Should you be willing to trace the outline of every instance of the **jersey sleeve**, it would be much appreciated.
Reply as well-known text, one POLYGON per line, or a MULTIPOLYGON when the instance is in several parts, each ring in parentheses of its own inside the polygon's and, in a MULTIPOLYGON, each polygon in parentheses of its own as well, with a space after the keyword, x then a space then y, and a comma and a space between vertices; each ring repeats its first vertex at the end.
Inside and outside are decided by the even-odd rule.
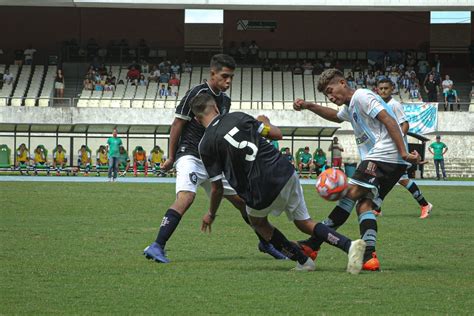
POLYGON ((403 109, 403 106, 398 102, 394 102, 392 108, 394 113, 396 117, 397 122, 399 125, 403 123, 408 121, 408 120, 403 109))
POLYGON ((192 100, 199 92, 200 91, 199 86, 196 86, 188 91, 182 99, 179 104, 176 108, 175 115, 175 117, 185 120, 189 121, 195 116, 192 112, 191 107, 190 105, 192 100))
POLYGON ((223 172, 222 163, 219 156, 216 146, 216 144, 211 142, 209 137, 205 135, 201 142, 199 146, 199 152, 202 160, 211 182, 214 182, 223 178, 223 172))
POLYGON ((348 109, 346 105, 345 105, 338 111, 337 116, 338 118, 343 121, 350 121, 350 114, 348 109))
POLYGON ((365 89, 364 92, 357 94, 356 98, 360 98, 356 104, 359 104, 359 109, 374 119, 382 110, 387 110, 387 112, 393 112, 384 106, 380 98, 371 91, 365 89))

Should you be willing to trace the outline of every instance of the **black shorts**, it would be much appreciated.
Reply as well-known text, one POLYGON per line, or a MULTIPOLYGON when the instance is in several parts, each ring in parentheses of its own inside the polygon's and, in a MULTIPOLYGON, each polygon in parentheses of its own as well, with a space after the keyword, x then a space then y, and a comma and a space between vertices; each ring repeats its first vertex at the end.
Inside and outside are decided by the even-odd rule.
POLYGON ((351 179, 353 184, 363 186, 369 188, 376 188, 378 192, 378 196, 382 201, 386 196, 400 179, 400 178, 406 171, 408 165, 402 164, 396 164, 378 161, 368 160, 364 160, 359 165, 354 175, 351 179))

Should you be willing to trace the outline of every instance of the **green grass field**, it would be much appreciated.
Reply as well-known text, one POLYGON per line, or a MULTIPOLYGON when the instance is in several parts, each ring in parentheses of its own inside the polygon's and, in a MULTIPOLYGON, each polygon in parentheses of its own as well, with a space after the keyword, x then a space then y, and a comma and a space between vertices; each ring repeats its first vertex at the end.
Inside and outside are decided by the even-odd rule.
MULTIPOLYGON (((211 235, 200 233, 200 220, 208 205, 207 196, 200 190, 195 203, 186 215, 168 245, 168 254, 173 263, 165 265, 145 260, 141 251, 155 238, 162 216, 174 198, 174 185, 157 184, 91 183, 0 183, 0 314, 88 314, 92 313, 149 314, 326 314, 472 314, 474 310, 474 242, 474 218, 472 214, 472 187, 422 187, 426 197, 435 205, 433 217, 420 221, 418 205, 404 189, 397 187, 387 199, 379 223, 378 253, 382 266, 382 272, 364 272, 356 276, 345 273, 346 255, 328 244, 323 247, 317 262, 317 271, 310 273, 293 272, 294 263, 290 261, 277 261, 257 251, 257 238, 227 202, 222 205, 211 235)), ((311 186, 305 186, 306 200, 312 216, 322 220, 335 205, 319 199, 311 186)), ((270 219, 290 238, 297 239, 305 237, 282 216, 270 219)), ((340 231, 353 238, 359 235, 355 214, 340 231)))

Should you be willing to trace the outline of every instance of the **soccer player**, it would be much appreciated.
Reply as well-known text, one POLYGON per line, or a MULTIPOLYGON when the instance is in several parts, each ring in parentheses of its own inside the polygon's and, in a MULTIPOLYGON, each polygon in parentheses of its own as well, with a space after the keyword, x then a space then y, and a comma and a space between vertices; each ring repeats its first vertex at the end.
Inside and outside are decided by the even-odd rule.
POLYGON ((28 167, 30 159, 31 158, 28 149, 24 143, 23 143, 17 148, 16 159, 16 169, 19 170, 21 175, 23 175, 23 170, 21 169, 25 168, 26 170, 27 175, 29 175, 28 167))
MULTIPOLYGON (((363 269, 372 271, 380 269, 380 263, 376 255, 377 221, 373 211, 379 207, 380 202, 379 195, 385 197, 406 171, 409 162, 419 163, 420 159, 418 152, 408 153, 405 145, 400 127, 395 120, 393 112, 389 106, 375 93, 367 89, 361 89, 355 90, 349 87, 342 73, 336 69, 328 69, 323 72, 318 83, 318 90, 324 93, 331 102, 342 107, 339 111, 300 99, 295 99, 294 108, 297 112, 306 109, 328 120, 339 123, 346 121, 352 123, 361 161, 353 177, 349 181, 348 193, 338 203, 324 223, 330 227, 336 229, 345 223, 355 205, 359 220, 360 232, 363 240, 367 243, 363 269)), ((305 251, 314 257, 314 251, 318 250, 322 242, 315 237, 300 243, 305 251)))
POLYGON ((123 172, 119 175, 122 177, 124 177, 128 171, 130 167, 130 160, 127 152, 124 147, 125 146, 120 146, 119 149, 119 155, 118 159, 119 163, 119 169, 123 169, 123 172))
POLYGON ((80 168, 85 168, 85 172, 84 175, 88 177, 90 169, 91 163, 91 154, 89 148, 85 145, 81 145, 80 149, 78 152, 78 166, 76 172, 72 175, 76 175, 80 168))
POLYGON ((96 155, 96 168, 97 176, 100 176, 99 166, 107 166, 109 165, 108 154, 106 148, 106 146, 102 145, 100 145, 96 155))
MULTIPOLYGON (((170 170, 174 165, 177 173, 176 180, 176 199, 166 212, 161 223, 156 240, 144 250, 144 254, 147 258, 162 263, 168 263, 170 259, 166 257, 165 248, 166 244, 178 225, 182 217, 192 204, 194 200, 198 186, 202 185, 209 196, 211 188, 206 170, 199 156, 198 145, 205 131, 204 127, 195 120, 190 105, 191 100, 196 96, 202 94, 210 95, 215 101, 221 114, 229 113, 231 102, 229 97, 224 92, 229 88, 233 78, 236 65, 233 58, 224 54, 217 54, 212 57, 210 64, 210 75, 207 81, 190 89, 185 95, 176 109, 175 118, 172 124, 170 133, 169 156, 162 166, 163 171, 170 170)), ((224 195, 241 213, 244 220, 249 224, 245 208, 245 203, 224 180, 224 195)), ((258 247, 260 251, 267 253, 278 259, 286 259, 286 257, 278 251, 262 237, 258 236, 260 240, 258 247)))
POLYGON ((366 243, 362 240, 352 241, 323 224, 314 222, 310 217, 304 200, 303 191, 299 181, 299 177, 292 166, 285 157, 264 138, 282 139, 281 131, 270 123, 266 116, 258 116, 259 121, 244 113, 238 112, 221 115, 213 97, 204 94, 195 97, 192 103, 192 110, 197 120, 206 127, 206 131, 199 145, 199 152, 211 182, 211 206, 208 213, 203 218, 202 231, 210 230, 222 198, 224 189, 222 181, 224 175, 230 185, 246 203, 247 214, 251 224, 257 232, 290 259, 297 262, 295 271, 312 271, 316 268, 313 260, 304 254, 296 244, 288 240, 278 229, 271 225, 267 218, 270 213, 278 215, 284 212, 303 233, 316 236, 348 253, 347 271, 354 274, 359 273, 362 267, 362 260, 366 243))
MULTIPOLYGON (((407 133, 409 129, 409 123, 405 115, 403 107, 398 101, 391 97, 394 89, 394 84, 389 78, 385 78, 378 81, 377 86, 378 94, 381 96, 385 103, 389 105, 393 111, 397 122, 400 126, 403 134, 405 143, 407 143, 407 133)), ((423 219, 427 218, 432 210, 433 205, 431 203, 427 202, 417 184, 409 178, 407 172, 405 172, 400 179, 398 183, 407 189, 411 193, 413 197, 419 204, 421 208, 421 213, 420 218, 423 219)), ((376 215, 380 215, 380 212, 376 210, 376 215)), ((381 200, 385 197, 380 196, 381 200)))
POLYGON ((309 153, 309 148, 310 147, 306 146, 303 153, 301 153, 300 157, 300 161, 298 165, 299 175, 301 178, 303 169, 308 169, 309 171, 309 178, 311 178, 313 170, 314 170, 314 165, 312 161, 312 156, 310 152, 309 153))
POLYGON ((164 153, 160 146, 156 145, 151 151, 148 160, 150 164, 150 168, 152 169, 153 173, 154 174, 158 176, 165 175, 160 169, 161 168, 161 164, 165 161, 164 158, 164 153))
POLYGON ((40 166, 44 167, 46 170, 49 176, 50 172, 47 160, 46 151, 43 145, 38 145, 34 151, 33 156, 34 166, 34 175, 38 175, 38 170, 40 166))
POLYGON ((147 176, 148 172, 148 166, 146 152, 143 148, 142 146, 138 146, 133 154, 133 168, 134 176, 137 177, 137 172, 138 166, 142 166, 144 170, 144 175, 147 176))
MULTIPOLYGON (((56 169, 56 176, 59 176, 61 171, 66 167, 67 159, 65 155, 65 152, 62 145, 58 144, 56 148, 53 152, 53 168, 56 169)), ((66 170, 67 174, 68 176, 69 174, 69 170, 66 170)))

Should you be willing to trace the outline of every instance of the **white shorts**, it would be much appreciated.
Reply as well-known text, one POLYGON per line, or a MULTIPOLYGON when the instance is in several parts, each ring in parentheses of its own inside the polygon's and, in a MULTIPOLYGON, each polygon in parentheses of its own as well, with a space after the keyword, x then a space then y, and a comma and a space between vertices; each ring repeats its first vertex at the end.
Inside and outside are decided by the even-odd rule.
POLYGON ((311 218, 308 212, 304 198, 303 190, 299 180, 299 175, 295 172, 285 185, 271 205, 264 209, 258 211, 247 206, 247 212, 250 216, 257 217, 267 217, 270 213, 278 217, 281 213, 285 212, 290 221, 299 220, 306 220, 311 218))
MULTIPOLYGON (((210 196, 211 184, 206 170, 201 160, 193 156, 189 155, 181 156, 175 163, 175 168, 177 173, 176 180, 176 194, 181 191, 186 191, 196 193, 199 185, 201 185, 205 190, 208 196, 210 196)), ((224 189, 224 195, 237 195, 236 191, 231 187, 227 181, 223 177, 222 181, 224 189)))

